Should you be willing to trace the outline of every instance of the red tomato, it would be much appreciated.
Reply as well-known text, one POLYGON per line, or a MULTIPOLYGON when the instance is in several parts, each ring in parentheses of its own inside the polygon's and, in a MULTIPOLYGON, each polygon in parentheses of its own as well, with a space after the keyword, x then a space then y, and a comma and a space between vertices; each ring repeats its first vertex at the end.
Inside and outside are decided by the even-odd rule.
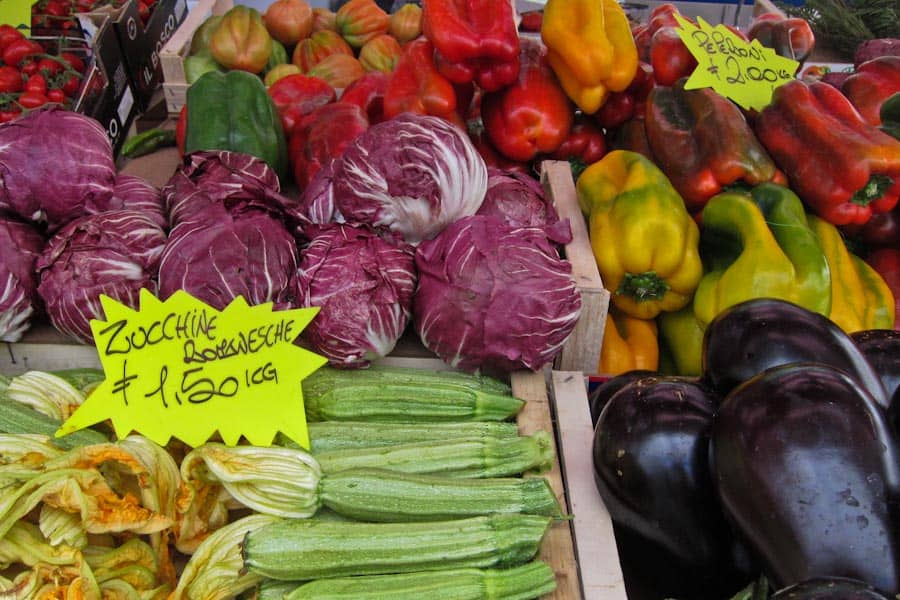
POLYGON ((25 109, 31 109, 38 108, 45 105, 49 102, 49 98, 43 93, 36 91, 27 91, 22 93, 17 102, 25 109))
POLYGON ((43 54, 44 50, 40 43, 33 40, 23 38, 11 42, 10 44, 3 49, 2 56, 3 63, 10 66, 17 66, 28 57, 39 54, 43 54))
POLYGON ((0 123, 4 123, 13 120, 21 114, 21 108, 17 106, 8 106, 10 107, 0 108, 0 123))
POLYGON ((28 78, 24 85, 24 92, 36 92, 42 94, 46 94, 47 88, 47 83, 45 77, 39 73, 28 78))
POLYGON ((67 98, 62 89, 51 89, 47 91, 46 95, 49 101, 54 103, 63 104, 66 102, 67 98))
POLYGON ((11 66, 5 65, 0 67, 0 93, 12 93, 22 91, 24 83, 21 73, 15 68, 11 66))
POLYGON ((60 53, 60 57, 73 69, 82 74, 85 70, 85 65, 82 59, 78 55, 71 52, 64 52, 66 51, 60 53))
POLYGON ((7 24, 2 24, 0 27, 0 53, 2 53, 8 45, 15 41, 26 38, 22 32, 11 25, 7 24))
POLYGON ((38 70, 47 81, 59 74, 65 68, 61 61, 50 58, 43 58, 38 61, 38 70))

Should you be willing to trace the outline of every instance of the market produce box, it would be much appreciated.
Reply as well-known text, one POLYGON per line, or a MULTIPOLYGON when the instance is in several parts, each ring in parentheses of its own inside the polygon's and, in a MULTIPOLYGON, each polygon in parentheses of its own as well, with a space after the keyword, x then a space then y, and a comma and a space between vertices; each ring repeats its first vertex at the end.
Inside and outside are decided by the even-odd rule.
POLYGON ((158 0, 154 3, 141 0, 128 0, 121 7, 108 13, 120 47, 121 60, 134 88, 135 102, 139 109, 145 109, 162 80, 162 70, 160 54, 163 47, 187 16, 188 9, 186 0, 158 0), (142 16, 142 11, 138 9, 141 4, 149 11, 149 16, 142 16))

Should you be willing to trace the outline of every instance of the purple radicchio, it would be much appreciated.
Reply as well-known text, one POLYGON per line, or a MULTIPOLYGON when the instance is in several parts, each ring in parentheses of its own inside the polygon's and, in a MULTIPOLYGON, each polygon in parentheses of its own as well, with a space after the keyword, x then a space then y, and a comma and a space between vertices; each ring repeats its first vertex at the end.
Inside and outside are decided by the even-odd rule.
POLYGON ((141 212, 132 210, 115 210, 82 217, 70 222, 49 240, 37 262, 40 279, 38 290, 52 324, 61 332, 83 343, 93 343, 89 320, 105 318, 99 296, 104 294, 132 308, 138 308, 140 291, 143 287, 152 293, 157 292, 156 275, 166 238, 165 232, 150 218, 141 212))
POLYGON ((419 283, 413 302, 414 326, 425 346, 455 368, 486 373, 505 373, 520 369, 538 370, 553 359, 574 328, 580 315, 581 297, 571 274, 571 265, 561 258, 542 230, 537 228, 514 228, 494 217, 474 216, 461 219, 447 228, 433 240, 419 244, 416 255, 419 283))
POLYGON ((547 199, 540 183, 527 174, 505 171, 492 167, 488 167, 487 189, 483 203, 476 214, 481 215, 492 215, 499 218, 514 227, 537 227, 543 229, 552 241, 562 244, 568 244, 572 239, 571 228, 568 219, 561 221, 551 202, 547 199))
POLYGON ((190 153, 161 190, 165 206, 172 228, 193 218, 211 203, 221 204, 234 214, 247 210, 263 209, 282 218, 287 204, 297 204, 281 194, 279 180, 275 171, 261 159, 251 155, 221 150, 190 153))
POLYGON ((485 163, 465 133, 445 120, 437 117, 405 113, 394 118, 374 125, 349 144, 334 166, 334 202, 337 210, 347 222, 365 223, 375 228, 385 228, 398 233, 409 243, 414 244, 432 238, 451 223, 462 217, 475 214, 483 200, 487 183, 487 171, 485 163))
POLYGON ((34 111, 0 126, 0 212, 11 212, 30 222, 47 224, 48 229, 54 231, 72 219, 102 211, 113 192, 116 170, 110 141, 104 129, 96 120, 74 112, 56 107, 34 111))
POLYGON ((219 310, 223 309, 239 295, 251 305, 273 302, 276 310, 295 306, 296 289, 297 244, 282 222, 263 210, 244 210, 238 214, 231 213, 223 204, 211 201, 198 193, 194 199, 206 207, 191 213, 191 218, 178 223, 171 231, 161 259, 159 274, 159 296, 164 299, 181 289, 219 310))
POLYGON ((368 227, 336 224, 324 226, 312 235, 312 240, 302 253, 298 275, 298 303, 302 306, 320 306, 320 311, 302 334, 303 343, 318 353, 327 357, 332 366, 356 368, 367 366, 370 361, 387 355, 402 335, 410 319, 412 298, 416 284, 413 247, 399 239, 384 239, 368 227))
POLYGON ((36 312, 38 301, 35 263, 44 245, 44 239, 33 226, 10 218, 0 216, 0 248, 4 248, 0 255, 0 341, 9 342, 17 342, 30 325, 31 319, 36 312))
POLYGON ((112 195, 103 210, 135 210, 143 213, 155 223, 164 229, 168 229, 168 220, 165 213, 162 196, 159 189, 146 180, 136 175, 120 174, 116 177, 112 195))

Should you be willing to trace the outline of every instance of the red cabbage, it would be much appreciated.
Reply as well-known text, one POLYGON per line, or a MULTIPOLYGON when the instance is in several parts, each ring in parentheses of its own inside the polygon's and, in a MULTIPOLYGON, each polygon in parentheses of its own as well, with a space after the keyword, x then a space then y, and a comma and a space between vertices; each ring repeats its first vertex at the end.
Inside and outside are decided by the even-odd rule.
POLYGON ((0 216, 0 248, 4 248, 0 255, 0 341, 9 342, 17 342, 30 325, 30 320, 36 314, 38 299, 35 263, 44 245, 44 240, 35 228, 28 224, 6 217, 0 216))
POLYGON ((104 313, 98 297, 104 294, 130 307, 137 308, 141 287, 156 293, 156 275, 166 238, 165 232, 145 214, 132 210, 116 210, 85 216, 70 222, 49 240, 37 262, 40 279, 38 290, 52 324, 61 332, 83 343, 92 343, 90 319, 103 319, 104 313))
POLYGON ((46 223, 49 230, 55 230, 74 218, 102 211, 112 194, 116 173, 111 144, 104 129, 97 121, 78 113, 58 108, 50 108, 30 112, 19 118, 0 125, 0 212, 11 212, 30 222, 46 223))
POLYGON ((416 285, 413 248, 399 239, 384 239, 367 227, 334 224, 324 226, 316 231, 309 246, 302 252, 298 273, 299 305, 304 306, 318 306, 322 309, 301 335, 303 342, 316 352, 327 357, 333 366, 358 368, 367 366, 370 361, 385 356, 392 350, 408 324, 411 313, 412 296, 416 285))
POLYGON ((419 244, 416 254, 419 282, 413 301, 414 326, 425 346, 455 368, 486 373, 504 373, 520 369, 538 370, 553 359, 574 328, 580 315, 581 297, 573 279, 569 262, 562 260, 542 230, 537 228, 514 228, 494 217, 474 216, 458 220, 432 240, 419 244))
POLYGON ((561 244, 569 243, 572 238, 571 228, 567 219, 561 222, 554 207, 546 197, 543 189, 538 181, 524 173, 508 172, 492 167, 488 167, 487 189, 483 203, 476 214, 481 215, 491 215, 499 218, 514 227, 537 227, 543 229, 550 239, 561 244))
POLYGON ((264 210, 245 210, 237 214, 230 212, 224 204, 212 201, 201 192, 194 193, 194 200, 205 207, 191 212, 191 217, 174 226, 162 255, 159 271, 159 290, 161 298, 166 299, 177 290, 182 289, 220 311, 239 295, 252 305, 273 302, 276 310, 295 306, 296 288, 297 250, 296 243, 282 222, 264 210))
POLYGON ((405 113, 394 118, 374 125, 349 144, 335 164, 333 181, 335 206, 346 221, 364 223, 376 228, 385 228, 398 233, 409 243, 416 244, 423 240, 432 238, 451 223, 462 217, 475 214, 482 202, 487 184, 487 166, 465 133, 445 120, 437 117, 405 113))

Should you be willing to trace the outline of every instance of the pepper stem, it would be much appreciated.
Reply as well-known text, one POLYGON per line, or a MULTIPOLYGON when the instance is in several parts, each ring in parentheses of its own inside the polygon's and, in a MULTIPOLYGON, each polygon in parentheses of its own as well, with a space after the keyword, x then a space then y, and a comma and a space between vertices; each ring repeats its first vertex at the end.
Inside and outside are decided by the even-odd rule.
POLYGON ((876 174, 871 176, 865 185, 854 193, 850 200, 854 204, 862 206, 866 206, 882 197, 887 190, 893 185, 893 179, 886 175, 876 174))
POLYGON ((623 279, 615 293, 627 296, 637 301, 656 300, 660 300, 670 288, 669 284, 660 277, 653 270, 638 274, 628 273, 624 275, 623 279))

